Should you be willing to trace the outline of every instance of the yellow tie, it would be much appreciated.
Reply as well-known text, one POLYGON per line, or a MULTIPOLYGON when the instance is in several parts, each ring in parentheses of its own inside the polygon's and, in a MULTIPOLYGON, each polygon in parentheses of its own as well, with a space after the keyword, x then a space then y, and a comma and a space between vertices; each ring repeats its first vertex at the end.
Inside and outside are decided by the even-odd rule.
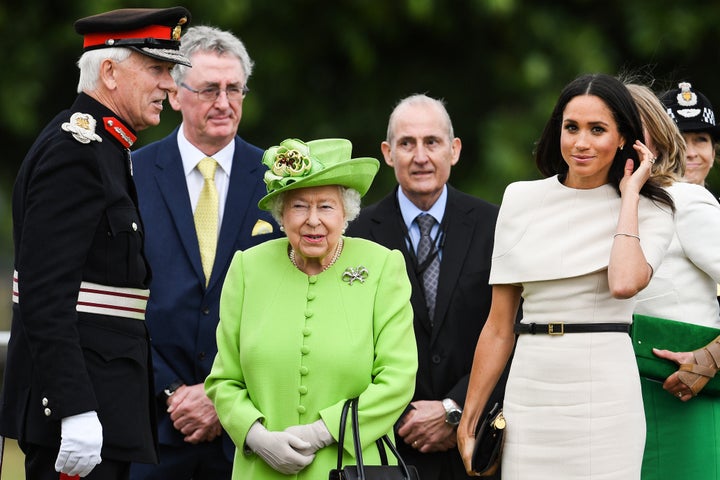
POLYGON ((194 217, 203 269, 206 280, 206 287, 210 279, 216 251, 219 212, 218 211, 218 195, 214 179, 217 163, 213 158, 206 157, 201 160, 197 166, 204 179, 204 183, 196 207, 194 217))

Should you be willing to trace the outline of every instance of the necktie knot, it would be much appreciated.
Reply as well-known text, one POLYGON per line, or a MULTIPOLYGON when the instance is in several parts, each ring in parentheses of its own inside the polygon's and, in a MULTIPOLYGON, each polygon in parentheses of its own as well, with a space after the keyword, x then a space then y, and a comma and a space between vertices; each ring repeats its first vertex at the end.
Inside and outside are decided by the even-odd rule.
POLYGON ((210 157, 205 157, 198 163, 197 167, 203 177, 207 181, 214 181, 215 173, 218 164, 216 160, 210 157))
POLYGON ((421 236, 429 236, 432 228, 436 222, 435 218, 429 214, 421 214, 416 217, 416 221, 418 224, 420 230, 421 236))

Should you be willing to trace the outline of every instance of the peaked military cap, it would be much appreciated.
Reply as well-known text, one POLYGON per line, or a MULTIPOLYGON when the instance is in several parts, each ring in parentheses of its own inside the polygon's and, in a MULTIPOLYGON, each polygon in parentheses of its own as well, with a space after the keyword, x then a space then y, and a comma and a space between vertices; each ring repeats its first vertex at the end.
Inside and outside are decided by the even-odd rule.
POLYGON ((190 60, 179 52, 181 31, 183 27, 188 24, 191 18, 190 12, 184 7, 161 8, 163 9, 138 8, 119 9, 83 18, 76 21, 74 25, 76 32, 84 36, 84 51, 103 48, 116 47, 123 47, 130 48, 150 57, 183 65, 190 66, 190 60))

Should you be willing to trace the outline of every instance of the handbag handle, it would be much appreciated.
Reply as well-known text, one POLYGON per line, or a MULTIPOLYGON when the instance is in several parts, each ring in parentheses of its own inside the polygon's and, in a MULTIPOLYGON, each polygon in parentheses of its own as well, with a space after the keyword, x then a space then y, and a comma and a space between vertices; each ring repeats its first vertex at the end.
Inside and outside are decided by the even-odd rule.
MULTIPOLYGON (((356 466, 359 480, 366 480, 362 455, 362 449, 360 441, 359 432, 358 407, 359 399, 356 397, 346 401, 343 407, 341 415, 338 444, 338 454, 337 469, 342 470, 342 458, 346 423, 348 411, 350 411, 353 431, 353 445, 357 462, 356 466)), ((387 464, 387 455, 383 446, 383 442, 387 445, 391 452, 396 458, 405 480, 412 480, 407 466, 389 437, 385 434, 380 438, 375 441, 378 448, 383 466, 387 464)))

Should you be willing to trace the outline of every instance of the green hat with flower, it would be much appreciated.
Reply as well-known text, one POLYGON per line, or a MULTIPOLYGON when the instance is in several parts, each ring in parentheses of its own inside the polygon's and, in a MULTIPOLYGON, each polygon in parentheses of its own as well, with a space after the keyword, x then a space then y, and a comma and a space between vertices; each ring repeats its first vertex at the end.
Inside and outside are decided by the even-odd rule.
POLYGON ((277 146, 273 146, 265 151, 262 162, 269 169, 264 176, 268 194, 258 202, 259 209, 269 210, 272 199, 282 192, 301 188, 334 185, 339 185, 357 190, 362 197, 368 191, 379 168, 379 160, 369 157, 351 158, 352 146, 351 141, 344 139, 322 139, 305 142, 297 139, 286 139, 277 146))

